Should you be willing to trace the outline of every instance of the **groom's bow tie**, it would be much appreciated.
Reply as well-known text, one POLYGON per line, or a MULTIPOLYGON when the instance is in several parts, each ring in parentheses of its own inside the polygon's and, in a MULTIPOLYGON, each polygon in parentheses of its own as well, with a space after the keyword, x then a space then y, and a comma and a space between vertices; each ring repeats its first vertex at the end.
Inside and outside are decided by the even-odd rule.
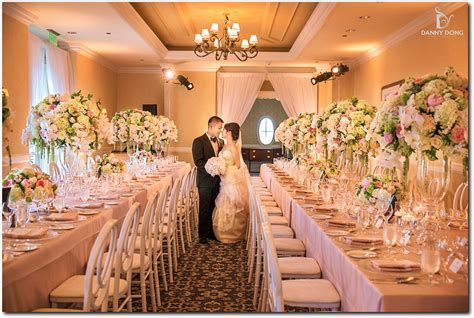
POLYGON ((211 141, 215 143, 216 141, 217 143, 217 137, 211 137, 211 141))

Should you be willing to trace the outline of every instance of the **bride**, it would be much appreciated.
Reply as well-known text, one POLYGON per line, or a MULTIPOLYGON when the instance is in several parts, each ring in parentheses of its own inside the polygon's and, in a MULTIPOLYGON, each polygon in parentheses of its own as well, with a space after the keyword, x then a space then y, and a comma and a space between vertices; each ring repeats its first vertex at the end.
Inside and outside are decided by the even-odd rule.
POLYGON ((223 138, 227 141, 219 155, 226 163, 226 167, 225 174, 221 177, 220 190, 215 202, 216 206, 213 215, 213 228, 216 238, 223 243, 234 243, 243 240, 246 232, 248 207, 248 194, 246 184, 244 165, 243 160, 241 160, 241 156, 239 143, 240 127, 237 123, 228 123, 224 125, 223 138))

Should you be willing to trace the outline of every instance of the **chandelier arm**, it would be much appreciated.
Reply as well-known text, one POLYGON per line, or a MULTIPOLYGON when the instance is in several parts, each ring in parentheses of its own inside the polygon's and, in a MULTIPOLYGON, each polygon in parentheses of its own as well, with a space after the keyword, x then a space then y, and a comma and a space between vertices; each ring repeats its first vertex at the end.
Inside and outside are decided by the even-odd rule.
POLYGON ((239 61, 243 62, 247 60, 248 56, 247 58, 247 53, 245 51, 235 50, 231 52, 231 53, 235 55, 239 61))
POLYGON ((218 49, 220 50, 216 50, 215 60, 216 59, 218 61, 221 59, 223 51, 222 49, 218 49))
POLYGON ((211 54, 217 50, 218 49, 209 50, 211 51, 206 51, 200 46, 196 46, 194 50, 194 53, 199 57, 205 57, 211 54))
POLYGON ((253 58, 257 56, 258 54, 258 50, 256 46, 252 46, 247 52, 248 59, 249 58, 253 58))

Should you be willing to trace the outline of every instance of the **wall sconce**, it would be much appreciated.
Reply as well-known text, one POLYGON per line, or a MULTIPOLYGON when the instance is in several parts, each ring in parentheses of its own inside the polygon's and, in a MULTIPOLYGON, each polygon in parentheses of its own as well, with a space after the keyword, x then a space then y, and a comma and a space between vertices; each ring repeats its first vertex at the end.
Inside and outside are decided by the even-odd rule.
POLYGON ((349 71, 349 67, 347 65, 343 64, 340 63, 332 67, 330 71, 325 72, 321 73, 315 77, 311 77, 311 82, 314 86, 315 85, 320 82, 324 82, 328 80, 333 80, 338 77, 345 74, 345 73, 349 71))

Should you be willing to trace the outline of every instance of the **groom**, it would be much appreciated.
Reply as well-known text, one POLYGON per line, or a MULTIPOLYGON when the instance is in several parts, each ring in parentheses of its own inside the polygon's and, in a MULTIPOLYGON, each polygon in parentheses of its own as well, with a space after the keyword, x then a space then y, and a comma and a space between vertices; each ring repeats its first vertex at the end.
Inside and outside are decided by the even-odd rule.
POLYGON ((217 116, 213 116, 208 121, 208 129, 206 133, 201 136, 194 139, 192 147, 192 153, 194 162, 197 168, 197 184, 199 195, 199 243, 206 244, 208 239, 216 239, 213 231, 212 216, 215 206, 215 200, 219 192, 220 180, 219 176, 213 177, 205 171, 205 165, 210 158, 218 155, 223 146, 223 142, 217 137, 220 135, 223 125, 223 120, 217 116))

